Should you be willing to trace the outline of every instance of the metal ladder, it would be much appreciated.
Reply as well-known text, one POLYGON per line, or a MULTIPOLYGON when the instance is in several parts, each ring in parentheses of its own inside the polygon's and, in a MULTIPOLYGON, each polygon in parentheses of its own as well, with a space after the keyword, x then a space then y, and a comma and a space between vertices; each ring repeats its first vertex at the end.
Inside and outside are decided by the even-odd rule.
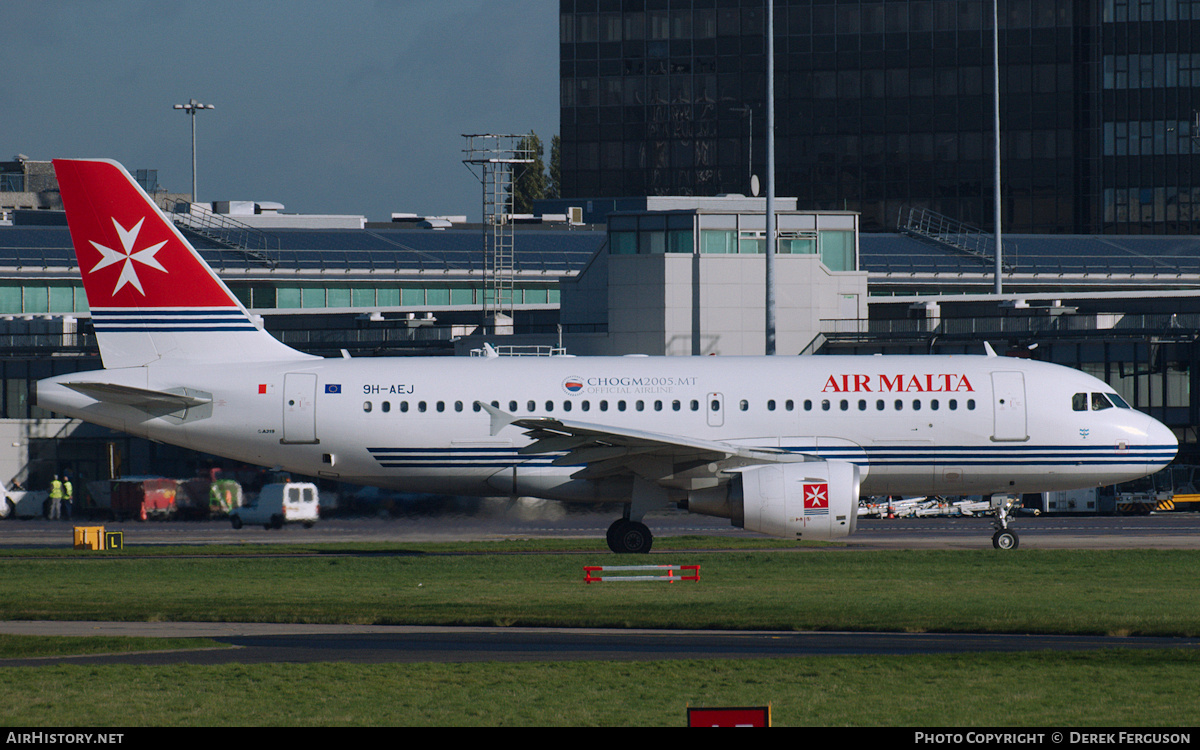
MULTIPOLYGON (((916 237, 969 256, 987 264, 993 263, 995 255, 994 237, 978 228, 945 216, 925 208, 908 208, 905 216, 906 209, 901 208, 898 217, 897 227, 900 232, 916 237)), ((1005 270, 1012 271, 1012 266, 1008 263, 1002 263, 1005 270)))
POLYGON ((274 269, 279 261, 267 253, 272 250, 279 251, 279 241, 273 240, 261 230, 223 215, 207 211, 193 213, 189 201, 176 201, 168 207, 167 214, 183 233, 203 238, 221 247, 239 252, 251 261, 274 269))

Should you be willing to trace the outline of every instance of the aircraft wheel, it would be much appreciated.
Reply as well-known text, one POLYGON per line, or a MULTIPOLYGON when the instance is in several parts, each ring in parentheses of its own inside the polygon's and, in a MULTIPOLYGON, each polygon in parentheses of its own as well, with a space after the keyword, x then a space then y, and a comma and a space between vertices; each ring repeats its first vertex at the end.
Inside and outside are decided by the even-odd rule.
POLYGON ((606 533, 606 541, 611 551, 616 552, 621 552, 618 548, 618 536, 624 525, 629 522, 624 519, 619 518, 611 524, 606 533))
POLYGON ((608 535, 610 549, 619 554, 641 554, 649 552, 653 541, 653 537, 648 527, 641 523, 629 521, 623 519, 611 526, 608 535))
POLYGON ((239 529, 243 527, 243 522, 240 517, 235 515, 231 517, 231 524, 234 530, 239 529))
POLYGON ((1016 549, 1019 545, 1019 538, 1016 533, 1010 530, 1000 530, 995 533, 992 540, 994 548, 1004 550, 1009 550, 1016 549))

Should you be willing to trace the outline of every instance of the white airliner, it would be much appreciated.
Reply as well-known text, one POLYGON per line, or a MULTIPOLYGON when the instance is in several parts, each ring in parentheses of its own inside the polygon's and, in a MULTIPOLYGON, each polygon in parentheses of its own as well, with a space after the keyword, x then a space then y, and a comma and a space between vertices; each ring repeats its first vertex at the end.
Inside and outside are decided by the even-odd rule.
MULTIPOLYGON (((647 511, 669 505, 728 519, 737 527, 786 538, 828 540, 852 534, 860 495, 1007 495, 1113 484, 1143 476, 1166 466, 1177 453, 1177 438, 1161 423, 1129 407, 1106 383, 1075 370, 1028 360, 991 356, 628 357, 320 358, 293 351, 256 326, 246 310, 121 166, 108 160, 58 160, 54 163, 105 369, 57 376, 37 383, 37 402, 43 408, 154 440, 302 474, 407 491, 486 496, 531 496, 575 502, 621 502, 627 510, 609 529, 608 544, 616 552, 648 552, 653 537, 642 521, 647 511)), ((1009 549, 1018 543, 1002 511, 993 543, 1009 549)))

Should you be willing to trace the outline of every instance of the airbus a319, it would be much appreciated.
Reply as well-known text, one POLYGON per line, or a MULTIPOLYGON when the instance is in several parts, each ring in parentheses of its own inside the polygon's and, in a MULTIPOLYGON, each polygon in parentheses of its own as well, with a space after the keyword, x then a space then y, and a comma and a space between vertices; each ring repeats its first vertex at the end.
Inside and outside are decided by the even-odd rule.
MULTIPOLYGON (((725 518, 747 530, 792 539, 836 540, 854 532, 860 495, 1008 495, 1106 485, 1138 478, 1168 465, 1178 446, 1170 429, 1127 405, 1108 384, 1078 371, 1037 361, 993 356, 621 357, 491 357, 319 358, 289 348, 258 327, 240 302, 120 165, 109 160, 55 160, 55 169, 105 369, 53 377, 37 383, 37 402, 45 409, 147 438, 302 474, 398 490, 476 496, 529 496, 581 503, 623 503, 625 511, 608 530, 608 544, 615 552, 647 552, 653 541, 643 516, 665 505, 725 518)), ((1011 549, 1018 541, 1002 512, 993 543, 1011 549)))

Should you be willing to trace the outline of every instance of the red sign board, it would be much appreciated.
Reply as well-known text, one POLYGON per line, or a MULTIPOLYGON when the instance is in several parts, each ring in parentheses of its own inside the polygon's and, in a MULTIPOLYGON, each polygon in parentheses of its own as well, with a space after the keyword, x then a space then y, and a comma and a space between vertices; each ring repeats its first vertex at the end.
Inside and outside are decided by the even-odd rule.
POLYGON ((771 726, 770 715, 770 706, 765 707, 728 707, 706 708, 688 708, 688 727, 767 727, 771 726))

